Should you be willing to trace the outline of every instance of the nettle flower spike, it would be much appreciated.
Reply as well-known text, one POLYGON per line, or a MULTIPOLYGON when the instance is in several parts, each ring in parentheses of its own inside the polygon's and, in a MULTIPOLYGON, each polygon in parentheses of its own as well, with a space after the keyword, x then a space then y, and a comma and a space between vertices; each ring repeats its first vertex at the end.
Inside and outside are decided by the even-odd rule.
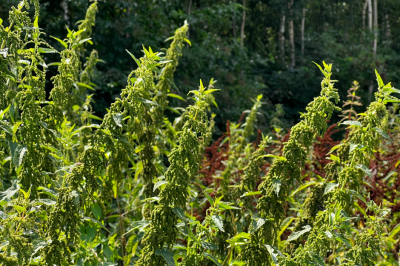
MULTIPOLYGON (((242 158, 240 158, 248 145, 250 138, 254 132, 254 126, 256 122, 258 112, 262 105, 261 98, 262 100, 262 95, 258 95, 257 99, 254 100, 254 104, 249 113, 244 124, 240 125, 245 128, 238 133, 238 126, 233 125, 229 142, 230 151, 229 152, 229 157, 224 170, 222 174, 222 183, 221 181, 222 192, 226 201, 230 198, 229 186, 235 176, 234 172, 238 170, 240 167, 239 163, 242 162, 242 158)), ((244 163, 243 167, 246 165, 244 163)))
POLYGON ((59 125, 62 123, 64 115, 68 115, 70 121, 80 125, 90 117, 80 106, 86 104, 86 109, 91 108, 84 102, 90 102, 91 97, 87 95, 87 89, 94 90, 93 85, 90 81, 90 77, 93 76, 93 72, 96 64, 103 61, 98 59, 97 51, 92 51, 84 69, 82 66, 81 58, 85 51, 84 46, 86 43, 93 44, 90 37, 95 21, 95 17, 97 10, 97 1, 90 5, 87 11, 85 19, 79 22, 80 23, 78 31, 71 30, 66 26, 68 33, 66 39, 62 40, 52 36, 51 37, 60 43, 64 50, 60 52, 61 60, 58 67, 59 74, 52 78, 54 86, 50 94, 50 98, 55 102, 49 106, 54 114, 51 119, 54 124, 59 125))
POLYGON ((377 99, 369 105, 365 113, 361 113, 356 121, 351 120, 341 123, 349 126, 350 131, 347 139, 337 146, 331 149, 331 153, 336 152, 337 156, 331 154, 332 162, 325 167, 328 173, 327 177, 332 178, 334 182, 320 183, 315 186, 305 202, 304 216, 299 219, 295 226, 294 232, 301 232, 301 227, 313 225, 299 238, 287 245, 286 249, 293 257, 283 257, 282 265, 308 264, 315 260, 321 261, 338 237, 347 244, 347 250, 339 255, 345 260, 353 263, 347 265, 374 265, 383 242, 381 238, 385 217, 390 211, 376 205, 373 201, 367 202, 362 195, 362 188, 361 184, 364 176, 371 176, 371 172, 367 165, 380 143, 381 138, 390 138, 385 132, 388 119, 388 112, 385 105, 389 102, 396 102, 400 100, 390 93, 400 93, 400 90, 392 88, 390 84, 384 85, 377 71, 378 91, 375 95, 377 99), (364 213, 369 211, 375 215, 365 216, 367 230, 357 231, 354 242, 350 244, 345 235, 349 228, 354 204, 360 199, 367 207, 364 213), (316 210, 316 206, 320 205, 323 200, 326 210, 322 211, 316 210), (300 245, 303 239, 307 239, 304 246, 300 245))
POLYGON ((276 158, 273 163, 265 180, 259 187, 263 196, 258 201, 257 207, 264 222, 262 226, 254 234, 251 239, 257 239, 250 242, 245 254, 241 258, 251 265, 269 265, 267 261, 260 261, 258 255, 262 250, 266 251, 267 249, 262 249, 257 245, 266 244, 273 246, 275 245, 280 225, 285 217, 285 209, 286 199, 290 192, 292 184, 300 178, 300 169, 304 166, 309 149, 317 133, 318 134, 323 134, 327 127, 326 121, 332 116, 333 111, 338 111, 341 109, 335 106, 339 101, 339 96, 337 91, 334 87, 333 80, 331 80, 331 65, 324 64, 324 70, 317 64, 325 77, 321 83, 322 88, 320 96, 314 99, 307 107, 306 112, 301 115, 302 121, 292 128, 290 138, 284 145, 282 156, 276 158))
POLYGON ((189 26, 186 20, 184 25, 175 31, 175 35, 171 37, 164 41, 172 40, 171 44, 168 49, 165 56, 164 67, 162 68, 158 77, 159 80, 155 88, 156 93, 153 100, 155 102, 159 105, 159 108, 154 109, 154 116, 157 124, 161 124, 164 118, 164 111, 168 104, 168 100, 167 100, 173 80, 175 70, 178 65, 178 61, 182 54, 183 49, 185 42, 190 43, 190 41, 186 38, 189 26))
POLYGON ((161 189, 159 196, 158 204, 151 213, 151 222, 143 238, 142 242, 144 246, 143 251, 137 265, 155 266, 164 265, 172 256, 170 249, 176 241, 178 217, 182 219, 182 210, 186 205, 189 196, 188 189, 190 181, 199 170, 200 160, 200 151, 201 141, 207 136, 209 128, 207 109, 214 99, 212 93, 217 90, 210 88, 206 89, 200 80, 200 85, 199 90, 190 92, 194 97, 195 103, 187 108, 184 124, 182 130, 178 134, 178 139, 177 144, 173 149, 168 157, 170 164, 169 168, 165 173, 165 180, 167 183, 161 189))

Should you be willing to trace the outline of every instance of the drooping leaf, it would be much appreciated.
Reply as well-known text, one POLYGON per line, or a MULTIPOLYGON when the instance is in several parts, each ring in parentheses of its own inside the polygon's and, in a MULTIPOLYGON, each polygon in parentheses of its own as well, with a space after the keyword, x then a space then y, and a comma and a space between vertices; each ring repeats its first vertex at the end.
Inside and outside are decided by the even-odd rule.
POLYGON ((296 189, 290 196, 293 196, 298 192, 312 185, 316 184, 316 182, 315 181, 311 181, 311 182, 306 183, 296 189))
POLYGON ((76 82, 76 83, 78 86, 86 88, 94 91, 95 89, 91 86, 84 83, 76 82))
POLYGON ((162 256, 168 265, 169 266, 175 266, 175 262, 173 257, 173 253, 170 251, 166 249, 156 249, 155 252, 156 255, 162 256))
POLYGON ((24 146, 20 145, 19 144, 15 150, 13 158, 13 163, 18 167, 22 164, 22 160, 23 160, 25 155, 28 150, 28 148, 24 146))
POLYGON ((257 218, 252 219, 251 223, 251 227, 249 232, 250 234, 254 234, 254 232, 255 232, 264 225, 267 220, 263 218, 259 217, 255 217, 257 218))
POLYGON ((223 265, 218 261, 219 260, 210 254, 205 252, 206 253, 203 253, 205 257, 209 258, 209 259, 215 263, 216 265, 221 266, 223 265))
POLYGON ((400 223, 396 225, 390 232, 388 238, 387 236, 387 240, 389 240, 393 239, 396 234, 400 232, 400 223))
POLYGON ((340 126, 340 124, 353 126, 357 126, 362 127, 362 125, 359 121, 355 121, 349 120, 347 121, 345 121, 339 124, 340 126))
POLYGON ((225 210, 234 209, 242 209, 240 208, 226 204, 222 203, 220 203, 219 202, 218 207, 225 210))
POLYGON ((289 236, 287 241, 289 242, 297 239, 302 235, 308 232, 312 229, 310 225, 305 225, 304 227, 303 225, 303 230, 295 232, 294 232, 289 236))
POLYGON ((279 254, 275 253, 275 249, 271 246, 267 244, 265 244, 265 248, 266 247, 268 251, 271 256, 271 257, 276 265, 278 265, 278 255, 279 254))
POLYGON ((104 226, 101 222, 93 218, 89 217, 83 216, 83 219, 87 221, 89 221, 100 227, 110 233, 110 231, 105 227, 104 226))
POLYGON ((35 239, 32 244, 33 244, 33 252, 31 256, 31 258, 43 248, 47 246, 48 242, 43 239, 35 239))
POLYGON ((327 194, 337 187, 339 184, 333 183, 329 183, 325 186, 324 195, 327 194))
POLYGON ((314 254, 312 255, 313 261, 313 265, 321 266, 325 266, 326 265, 324 261, 319 255, 314 254))
POLYGON ((135 61, 140 68, 141 64, 139 60, 131 53, 127 50, 126 51, 135 61))
POLYGON ((57 202, 49 199, 38 199, 38 202, 42 203, 48 206, 55 205, 56 203, 57 202))
POLYGON ((393 142, 389 135, 388 135, 382 130, 380 128, 374 127, 374 129, 373 127, 374 131, 378 132, 381 136, 385 138, 391 142, 393 142))
POLYGON ((280 227, 279 231, 277 235, 277 238, 280 239, 280 238, 283 233, 289 226, 295 218, 293 217, 287 217, 282 223, 280 227))
POLYGON ((180 207, 175 207, 171 210, 183 221, 186 221, 186 218, 183 211, 180 207))
POLYGON ((168 181, 162 180, 159 181, 155 184, 153 188, 153 193, 155 191, 161 186, 168 183, 168 181))
POLYGON ((169 93, 168 96, 171 97, 176 98, 180 100, 185 101, 185 99, 178 95, 177 94, 169 93))
POLYGON ((279 195, 280 190, 282 183, 283 182, 279 179, 276 178, 272 179, 272 183, 274 190, 277 195, 279 195))
POLYGON ((113 119, 117 126, 122 127, 122 115, 119 113, 115 114, 113 114, 113 119))
POLYGON ((50 37, 58 41, 63 47, 68 48, 68 44, 66 43, 62 40, 58 38, 51 36, 50 37))
POLYGON ((20 189, 20 187, 17 180, 13 180, 12 184, 7 190, 3 191, 0 192, 0 201, 11 199, 20 189))
POLYGON ((102 217, 102 210, 99 204, 97 202, 93 204, 90 207, 95 218, 98 220, 102 217))
POLYGON ((260 195, 261 193, 261 191, 250 191, 252 192, 247 192, 240 196, 243 197, 256 195, 260 195))
POLYGON ((203 248, 210 250, 218 250, 218 246, 215 245, 215 244, 207 242, 208 241, 202 241, 201 244, 203 248))
POLYGON ((350 190, 350 193, 355 196, 362 201, 368 206, 368 204, 364 197, 357 192, 353 190, 350 190))
POLYGON ((367 175, 370 177, 372 177, 372 174, 370 169, 366 166, 362 164, 359 164, 355 166, 355 168, 360 169, 367 175))

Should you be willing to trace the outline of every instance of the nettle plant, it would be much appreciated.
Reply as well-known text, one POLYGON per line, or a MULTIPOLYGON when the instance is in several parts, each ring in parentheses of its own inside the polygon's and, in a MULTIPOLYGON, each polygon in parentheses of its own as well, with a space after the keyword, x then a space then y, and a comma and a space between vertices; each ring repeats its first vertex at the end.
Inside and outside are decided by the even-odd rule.
MULTIPOLYGON (((256 98, 243 123, 231 123, 225 137, 211 145, 214 114, 210 115, 211 105, 216 105, 213 95, 217 90, 213 79, 206 88, 200 80, 199 90, 190 91, 188 98, 192 104, 183 109, 169 106, 168 97, 185 98, 170 91, 179 58, 183 55, 189 25, 185 22, 168 41, 172 42, 164 55, 143 46, 143 57, 139 58, 128 52, 138 67, 128 75, 127 85, 102 119, 92 112, 91 93, 96 93, 96 65, 101 61, 97 52, 89 49, 99 3, 91 3, 83 20, 79 21, 76 30, 70 28, 66 37, 51 37, 58 41, 56 49, 47 43, 39 26, 39 1, 25 0, 11 8, 8 24, 0 19, 0 160, 0 265, 275 265, 393 265, 396 260, 396 235, 400 230, 396 220, 390 220, 389 206, 395 213, 397 205, 377 196, 369 197, 366 190, 377 186, 375 182, 366 187, 372 177, 382 186, 397 176, 396 154, 389 158, 390 163, 381 162, 377 153, 389 152, 394 146, 392 139, 398 139, 397 116, 388 112, 386 105, 400 100, 390 95, 399 91, 384 83, 377 72, 378 92, 365 113, 346 112, 347 135, 327 155, 330 161, 319 175, 310 168, 316 136, 323 136, 340 99, 331 76, 332 65, 324 64, 321 94, 308 105, 300 123, 294 126, 287 137, 283 137, 277 116, 271 122, 275 127, 277 140, 271 132, 259 133, 256 141, 254 135, 258 115, 262 115, 262 95, 256 98), (214 164, 203 159, 210 149, 217 155, 218 167, 209 171, 215 182, 204 182, 204 170, 214 164), (58 67, 58 73, 49 79, 53 87, 47 98, 45 90, 47 68, 58 67), (60 62, 47 64, 45 56, 49 52, 59 56, 60 62), (173 122, 163 114, 167 109, 179 115, 173 122), (381 166, 371 169, 370 163, 376 156, 381 166), (388 175, 383 180, 379 172, 381 168, 388 175), (29 15, 30 5, 34 6, 34 15, 29 15), (381 200, 376 204, 372 198, 381 200)), ((353 97, 349 103, 352 107, 358 98, 353 97)))

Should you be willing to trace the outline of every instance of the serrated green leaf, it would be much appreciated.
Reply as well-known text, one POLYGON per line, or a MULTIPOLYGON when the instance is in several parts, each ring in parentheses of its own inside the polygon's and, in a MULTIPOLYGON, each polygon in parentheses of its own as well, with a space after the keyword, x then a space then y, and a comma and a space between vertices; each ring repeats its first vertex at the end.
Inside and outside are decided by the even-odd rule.
POLYGON ((383 137, 390 141, 391 142, 393 142, 389 135, 388 135, 382 130, 380 128, 374 127, 373 129, 377 132, 383 137))
POLYGON ((217 227, 220 231, 225 232, 224 229, 223 225, 223 221, 221 217, 217 215, 213 215, 211 216, 212 220, 217 227))
POLYGON ((31 256, 31 258, 40 250, 47 246, 48 242, 43 239, 35 239, 32 244, 33 246, 33 252, 31 256))
POLYGON ((86 39, 80 40, 78 43, 73 45, 72 48, 72 49, 79 46, 80 45, 86 42, 90 42, 88 43, 92 44, 94 43, 90 40, 93 38, 88 38, 86 39))

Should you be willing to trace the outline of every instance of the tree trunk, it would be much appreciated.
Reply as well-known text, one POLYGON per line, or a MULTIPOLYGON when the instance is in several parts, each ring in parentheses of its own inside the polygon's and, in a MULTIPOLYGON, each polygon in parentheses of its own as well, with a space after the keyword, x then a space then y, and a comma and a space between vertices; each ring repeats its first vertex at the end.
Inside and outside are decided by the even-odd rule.
POLYGON ((368 101, 370 102, 372 101, 373 87, 374 89, 373 83, 374 83, 372 80, 369 86, 368 93, 368 101))
POLYGON ((378 0, 374 0, 374 33, 373 50, 373 54, 375 58, 377 51, 377 47, 378 29, 378 12, 377 5, 378 0))
POLYGON ((362 20, 363 18, 363 30, 365 30, 365 24, 366 16, 366 12, 368 5, 368 0, 366 0, 363 7, 362 20))
POLYGON ((301 52, 303 56, 304 54, 304 47, 305 35, 304 37, 305 33, 305 20, 306 8, 303 8, 302 20, 301 25, 301 52))
POLYGON ((295 66, 295 49, 294 38, 294 34, 293 15, 293 1, 295 0, 291 0, 289 3, 289 15, 290 13, 289 20, 289 39, 291 50, 291 62, 290 66, 293 67, 295 66))
POLYGON ((243 13, 242 17, 241 32, 241 45, 242 47, 244 43, 245 33, 244 35, 245 26, 246 12, 245 8, 246 10, 246 0, 243 0, 243 13))
POLYGON ((285 62, 285 35, 284 37, 285 30, 285 24, 286 16, 283 14, 281 18, 279 34, 279 45, 280 59, 282 64, 286 63, 285 62))
POLYGON ((372 31, 372 17, 373 19, 372 12, 372 4, 371 0, 367 0, 368 4, 368 19, 369 25, 368 23, 370 31, 372 31))
POLYGON ((387 40, 390 40, 391 38, 391 30, 389 16, 387 12, 385 15, 386 26, 385 33, 387 40))
MULTIPOLYGON (((127 17, 129 18, 131 14, 131 9, 130 5, 127 9, 127 17)), ((130 38, 130 34, 128 33, 126 33, 126 38, 130 38)))
POLYGON ((66 0, 62 0, 60 3, 60 5, 64 11, 64 16, 63 14, 64 19, 69 27, 68 7, 68 2, 66 0))
MULTIPOLYGON (((236 7, 233 12, 232 25, 232 30, 233 38, 236 38, 236 7)), ((233 2, 234 6, 236 4, 236 0, 234 0, 233 2)))
POLYGON ((189 16, 191 12, 192 0, 189 0, 188 7, 187 11, 188 15, 189 16))
MULTIPOLYGON (((192 0, 189 0, 187 14, 188 18, 189 17, 191 12, 192 0)), ((190 35, 190 30, 188 30, 187 33, 187 39, 189 39, 190 35)), ((189 46, 191 45, 187 44, 187 49, 189 49, 189 46)))

